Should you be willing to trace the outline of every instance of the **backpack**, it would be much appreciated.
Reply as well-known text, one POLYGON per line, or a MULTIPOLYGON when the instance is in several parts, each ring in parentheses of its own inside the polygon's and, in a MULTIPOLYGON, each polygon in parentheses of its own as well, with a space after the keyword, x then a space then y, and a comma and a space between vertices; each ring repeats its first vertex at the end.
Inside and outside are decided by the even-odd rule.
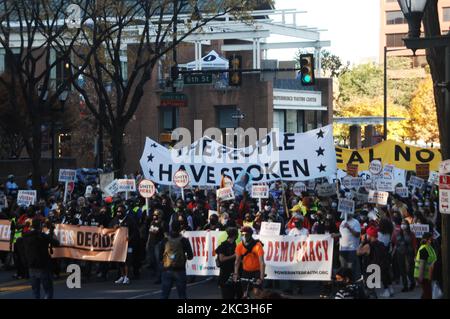
POLYGON ((180 236, 179 238, 169 238, 165 246, 163 256, 163 264, 164 268, 185 268, 185 255, 182 242, 183 237, 180 236))

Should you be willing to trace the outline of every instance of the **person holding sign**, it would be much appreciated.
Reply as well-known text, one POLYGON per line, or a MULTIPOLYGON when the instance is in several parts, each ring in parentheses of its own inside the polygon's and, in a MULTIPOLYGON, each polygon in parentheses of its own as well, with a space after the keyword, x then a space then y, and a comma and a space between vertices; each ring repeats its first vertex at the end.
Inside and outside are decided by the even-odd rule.
POLYGON ((360 243, 360 239, 361 227, 359 222, 354 218, 353 219, 354 213, 350 211, 347 215, 347 220, 342 222, 339 227, 340 237, 340 247, 339 249, 340 253, 339 258, 341 267, 350 268, 354 276, 354 280, 360 277, 359 260, 356 253, 360 243))

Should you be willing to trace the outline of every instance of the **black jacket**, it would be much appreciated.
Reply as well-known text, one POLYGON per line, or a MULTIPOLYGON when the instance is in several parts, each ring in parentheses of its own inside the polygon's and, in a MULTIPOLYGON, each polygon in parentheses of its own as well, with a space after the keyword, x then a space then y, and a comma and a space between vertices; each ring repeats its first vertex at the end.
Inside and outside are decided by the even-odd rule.
POLYGON ((23 241, 25 257, 27 264, 30 269, 45 269, 51 266, 50 265, 51 257, 49 253, 49 247, 51 243, 55 247, 59 246, 59 241, 53 238, 46 234, 36 231, 32 231, 23 234, 23 241))
POLYGON ((134 217, 129 214, 128 213, 121 223, 119 219, 116 215, 110 223, 110 228, 117 226, 123 227, 127 227, 128 229, 128 236, 129 240, 128 243, 129 247, 138 247, 140 243, 140 235, 138 226, 134 218, 134 217))

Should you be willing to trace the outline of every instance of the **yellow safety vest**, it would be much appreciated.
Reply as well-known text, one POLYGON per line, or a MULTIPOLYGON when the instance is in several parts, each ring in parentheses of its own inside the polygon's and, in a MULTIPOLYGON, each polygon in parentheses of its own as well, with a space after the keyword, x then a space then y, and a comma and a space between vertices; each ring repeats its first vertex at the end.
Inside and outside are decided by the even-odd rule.
POLYGON ((426 249, 428 253, 428 258, 425 264, 424 275, 424 279, 426 279, 430 280, 430 277, 429 270, 433 263, 436 262, 437 258, 435 251, 431 245, 422 245, 419 249, 416 256, 415 263, 415 267, 414 276, 415 278, 419 278, 420 270, 420 252, 424 249, 426 249))

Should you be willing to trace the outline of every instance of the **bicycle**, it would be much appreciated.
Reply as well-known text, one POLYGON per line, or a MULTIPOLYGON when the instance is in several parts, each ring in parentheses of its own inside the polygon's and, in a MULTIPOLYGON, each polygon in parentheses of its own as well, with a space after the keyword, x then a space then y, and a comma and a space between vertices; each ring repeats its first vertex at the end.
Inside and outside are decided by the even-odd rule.
POLYGON ((245 291, 243 288, 243 294, 242 299, 254 299, 252 295, 250 293, 251 289, 256 288, 262 290, 262 286, 257 284, 258 279, 254 278, 240 278, 236 281, 233 280, 233 274, 232 273, 226 283, 227 284, 232 285, 237 283, 242 285, 243 283, 247 285, 245 291))

